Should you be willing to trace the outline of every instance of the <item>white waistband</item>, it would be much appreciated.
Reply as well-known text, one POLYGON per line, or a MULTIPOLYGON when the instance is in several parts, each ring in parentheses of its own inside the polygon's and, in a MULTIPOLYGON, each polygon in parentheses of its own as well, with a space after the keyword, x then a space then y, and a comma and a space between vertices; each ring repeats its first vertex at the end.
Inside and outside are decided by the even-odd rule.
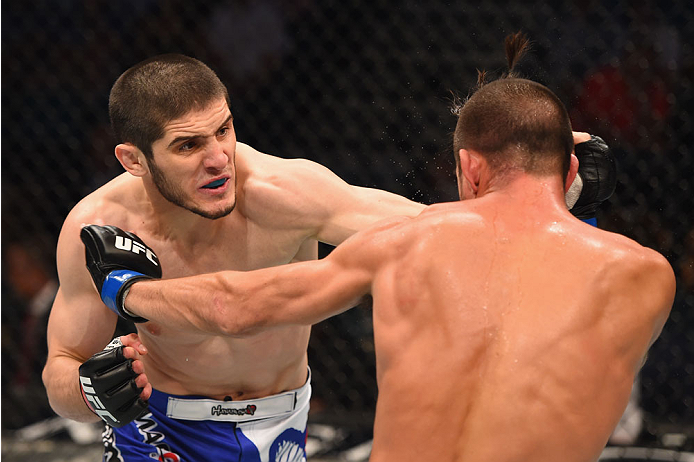
POLYGON ((166 414, 169 418, 198 421, 205 420, 235 422, 244 422, 288 415, 301 406, 310 399, 311 389, 310 383, 311 375, 309 370, 306 383, 300 388, 266 397, 248 400, 234 401, 226 401, 210 399, 191 399, 168 397, 166 414))

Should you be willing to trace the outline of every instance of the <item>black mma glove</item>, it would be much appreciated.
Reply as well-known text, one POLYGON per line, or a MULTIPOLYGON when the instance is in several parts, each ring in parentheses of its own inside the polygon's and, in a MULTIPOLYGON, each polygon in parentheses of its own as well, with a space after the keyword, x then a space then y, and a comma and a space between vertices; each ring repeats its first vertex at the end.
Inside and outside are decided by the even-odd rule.
POLYGON ((125 310, 123 302, 128 289, 136 281, 142 279, 161 278, 162 272, 156 254, 136 235, 113 226, 88 225, 82 228, 80 237, 85 246, 87 267, 104 303, 119 316, 134 322, 147 322, 147 319, 133 315, 125 310))
POLYGON ((123 345, 119 338, 115 338, 102 351, 97 353, 80 366, 79 371, 80 386, 83 399, 90 409, 109 425, 116 427, 121 427, 148 412, 148 401, 139 398, 143 388, 136 387, 135 380, 137 375, 132 368, 133 359, 124 358, 123 345))
POLYGON ((578 173, 566 196, 567 205, 571 213, 578 218, 584 220, 595 217, 596 211, 599 205, 610 197, 615 190, 617 178, 616 164, 615 159, 608 146, 603 139, 591 134, 591 139, 575 145, 575 154, 579 161, 578 173))

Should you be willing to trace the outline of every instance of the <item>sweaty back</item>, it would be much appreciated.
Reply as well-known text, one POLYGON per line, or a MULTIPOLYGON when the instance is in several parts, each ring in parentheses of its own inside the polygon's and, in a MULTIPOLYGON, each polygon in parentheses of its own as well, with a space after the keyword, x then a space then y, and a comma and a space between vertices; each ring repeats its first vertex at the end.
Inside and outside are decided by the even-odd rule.
MULTIPOLYGON (((477 208, 459 204, 441 206, 420 216, 411 228, 412 240, 393 264, 379 274, 374 284, 374 324, 379 378, 379 397, 375 429, 376 441, 400 441, 392 447, 411 448, 414 441, 438 441, 427 449, 427 460, 495 461, 555 460, 569 448, 596 458, 605 443, 599 435, 607 434, 622 413, 604 410, 628 399, 636 365, 649 340, 644 337, 640 345, 631 345, 626 333, 615 330, 617 324, 629 325, 627 314, 614 302, 610 286, 610 256, 623 250, 605 251, 603 238, 595 233, 607 234, 561 214, 555 220, 496 214, 493 208, 477 208)), ((372 460, 411 460, 408 454, 382 456, 375 444, 372 460)), ((563 460, 591 460, 568 457, 563 460)))

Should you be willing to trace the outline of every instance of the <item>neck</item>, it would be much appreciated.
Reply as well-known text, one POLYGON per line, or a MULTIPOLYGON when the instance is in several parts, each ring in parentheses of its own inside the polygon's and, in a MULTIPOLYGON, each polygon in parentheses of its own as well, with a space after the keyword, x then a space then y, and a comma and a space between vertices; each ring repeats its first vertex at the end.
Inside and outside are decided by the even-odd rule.
POLYGON ((558 175, 544 176, 536 176, 519 172, 506 175, 504 177, 481 184, 478 190, 477 197, 498 198, 506 204, 513 204, 513 207, 522 207, 528 211, 536 208, 544 210, 553 209, 568 213, 564 197, 564 183, 558 175))

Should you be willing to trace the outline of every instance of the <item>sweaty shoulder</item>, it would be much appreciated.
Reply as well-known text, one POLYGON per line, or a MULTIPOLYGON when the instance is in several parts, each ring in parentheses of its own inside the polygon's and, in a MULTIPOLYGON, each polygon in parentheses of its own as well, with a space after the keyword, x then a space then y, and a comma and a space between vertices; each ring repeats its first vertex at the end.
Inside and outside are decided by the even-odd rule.
POLYGON ((287 159, 263 153, 243 143, 237 143, 237 167, 240 180, 245 193, 254 193, 289 192, 296 194, 303 194, 308 192, 311 185, 328 177, 334 179, 334 174, 327 168, 315 162, 302 158, 287 159))
POLYGON ((460 203, 447 203, 428 206, 422 213, 415 217, 394 217, 383 220, 347 240, 341 247, 349 243, 355 252, 367 255, 375 255, 374 260, 380 263, 387 262, 397 262, 403 259, 421 258, 421 254, 430 254, 432 246, 438 246, 450 237, 451 229, 455 228, 456 232, 463 228, 470 230, 476 229, 480 231, 484 226, 484 220, 473 211, 469 211, 466 207, 460 207, 460 203))
POLYGON ((317 223, 321 223, 330 212, 329 204, 334 204, 335 200, 348 195, 349 185, 327 168, 315 162, 305 159, 286 159, 262 153, 243 143, 237 143, 237 167, 239 186, 239 207, 246 217, 262 225, 284 227, 289 226, 298 228, 315 227, 317 223))
POLYGON ((376 272, 389 264, 397 263, 398 259, 405 257, 413 247, 417 246, 417 236, 422 228, 416 222, 416 218, 398 216, 385 219, 353 235, 341 244, 330 254, 329 258, 340 261, 347 266, 353 265, 376 272))
POLYGON ((429 241, 435 245, 443 240, 453 239, 464 240, 466 235, 482 235, 489 226, 488 219, 481 213, 477 211, 474 201, 457 201, 435 204, 427 207, 419 216, 412 220, 412 233, 417 236, 417 240, 423 244, 429 241))
POLYGON ((72 225, 80 227, 84 224, 110 224, 122 227, 127 227, 137 213, 136 204, 141 203, 144 193, 140 180, 126 173, 125 172, 83 198, 71 211, 65 221, 64 227, 72 225))
POLYGON ((83 293, 92 293, 91 282, 84 264, 84 248, 79 237, 82 226, 89 224, 113 225, 126 229, 130 228, 136 219, 137 212, 132 210, 142 201, 138 201, 138 190, 141 194, 141 185, 137 178, 124 173, 85 197, 70 211, 63 224, 58 241, 57 252, 57 266, 62 292, 68 298, 83 293))
POLYGON ((612 253, 615 258, 615 262, 621 263, 624 267, 625 271, 631 270, 634 276, 640 275, 645 279, 653 281, 653 284, 661 285, 665 290, 674 292, 674 273, 668 261, 664 256, 652 249, 645 247, 630 239, 620 235, 612 233, 607 233, 611 239, 612 253))
POLYGON ((582 230, 585 234, 585 242, 607 257, 610 256, 607 260, 615 264, 622 264, 636 271, 643 271, 652 272, 654 276, 661 276, 666 277, 672 273, 672 269, 664 256, 652 249, 642 246, 637 242, 625 236, 615 233, 597 229, 593 227, 586 228, 584 224, 579 224, 582 230))
POLYGON ((675 291, 675 278, 673 270, 666 258, 659 253, 624 236, 590 227, 586 234, 586 243, 591 246, 589 254, 594 255, 594 261, 603 261, 596 269, 597 282, 610 294, 612 299, 623 301, 618 306, 625 308, 633 315, 642 314, 653 320, 657 337, 672 307, 675 291))

